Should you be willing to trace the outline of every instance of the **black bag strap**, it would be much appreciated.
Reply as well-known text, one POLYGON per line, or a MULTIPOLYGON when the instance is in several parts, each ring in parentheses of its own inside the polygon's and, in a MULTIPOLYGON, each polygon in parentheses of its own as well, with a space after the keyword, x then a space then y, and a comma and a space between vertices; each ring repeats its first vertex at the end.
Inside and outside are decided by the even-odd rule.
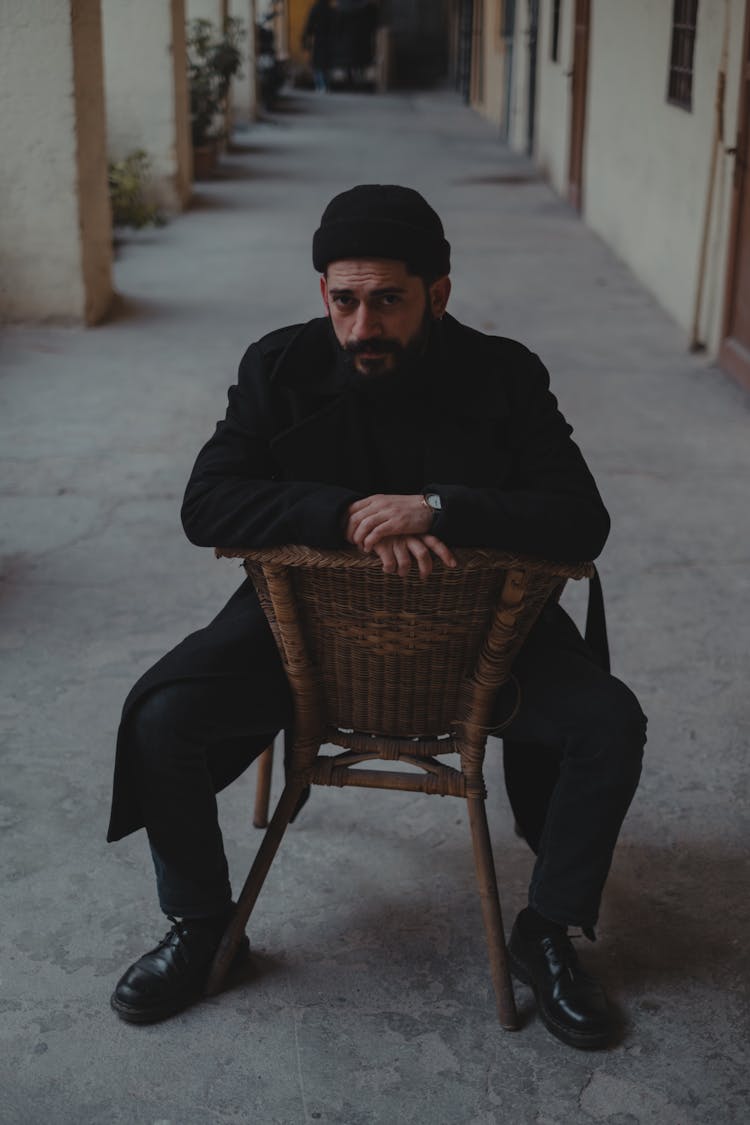
POLYGON ((589 594, 584 636, 587 644, 605 671, 610 672, 610 659, 604 602, 601 579, 595 566, 594 571, 589 581, 589 594))

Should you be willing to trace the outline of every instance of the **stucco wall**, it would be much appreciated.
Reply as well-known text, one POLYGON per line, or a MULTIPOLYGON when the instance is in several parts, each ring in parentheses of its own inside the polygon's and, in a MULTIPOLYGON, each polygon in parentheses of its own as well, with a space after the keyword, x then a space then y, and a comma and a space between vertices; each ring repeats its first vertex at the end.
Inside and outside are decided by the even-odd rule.
POLYGON ((75 319, 93 323, 104 315, 111 299, 111 234, 104 151, 98 0, 59 0, 53 5, 44 0, 0 0, 0 201, 0 314, 5 319, 75 319), (78 39, 74 66, 73 27, 78 39))
POLYGON ((249 0, 230 0, 229 15, 241 20, 244 28, 243 47, 243 62, 241 76, 235 77, 232 84, 231 99, 233 119, 237 124, 246 124, 255 119, 256 110, 254 73, 255 69, 253 19, 253 3, 249 0))
POLYGON ((176 212, 185 204, 190 177, 186 166, 185 107, 176 105, 176 69, 184 75, 184 40, 175 44, 174 37, 184 25, 184 0, 103 0, 104 43, 108 146, 110 158, 119 160, 138 149, 146 150, 151 163, 154 199, 165 209, 176 212))
MULTIPOLYGON (((671 4, 663 0, 630 0, 626 6, 614 0, 594 0, 591 33, 587 135, 584 156, 584 213, 588 222, 619 252, 688 332, 691 325, 713 137, 717 75, 720 60, 725 6, 723 0, 700 0, 695 48, 692 112, 688 112, 665 102, 671 38, 671 4)), ((703 333, 712 350, 718 347, 725 264, 731 157, 721 156, 724 185, 717 191, 703 333)), ((744 7, 742 0, 731 0, 728 7, 731 19, 730 54, 725 112, 728 146, 734 143, 744 7)))
POLYGON ((309 54, 302 48, 302 37, 309 13, 313 5, 313 0, 288 0, 287 5, 289 28, 289 40, 288 45, 291 62, 298 67, 307 67, 309 63, 309 54))
MULTIPOLYGON (((730 16, 729 58, 725 106, 725 147, 733 146, 736 128, 745 2, 737 0, 700 0, 694 60, 693 101, 691 112, 666 103, 671 36, 672 3, 668 0, 592 0, 592 8, 583 171, 583 216, 618 253, 689 334, 692 325, 714 129, 717 73, 720 63, 725 10, 730 16)), ((560 194, 567 195, 570 132, 570 70, 572 66, 574 0, 563 0, 558 63, 550 62, 552 0, 541 0, 538 67, 536 160, 560 194)), ((699 335, 713 354, 719 347, 723 308, 733 161, 723 153, 718 165, 699 335)))
POLYGON ((221 21, 223 7, 222 0, 186 0, 186 19, 191 20, 201 18, 208 19, 218 27, 221 21))

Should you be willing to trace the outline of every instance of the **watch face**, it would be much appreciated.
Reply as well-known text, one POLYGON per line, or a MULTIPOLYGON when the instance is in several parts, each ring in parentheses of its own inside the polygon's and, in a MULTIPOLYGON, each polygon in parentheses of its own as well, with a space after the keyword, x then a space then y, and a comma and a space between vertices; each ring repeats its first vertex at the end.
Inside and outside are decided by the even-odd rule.
POLYGON ((442 511, 442 506, 440 496, 434 493, 430 493, 426 495, 426 503, 435 511, 442 511))

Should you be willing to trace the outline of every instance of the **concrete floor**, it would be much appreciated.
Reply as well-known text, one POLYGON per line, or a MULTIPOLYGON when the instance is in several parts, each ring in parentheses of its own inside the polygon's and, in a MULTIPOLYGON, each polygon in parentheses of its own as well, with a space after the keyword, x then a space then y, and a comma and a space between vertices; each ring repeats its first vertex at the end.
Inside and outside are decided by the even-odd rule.
MULTIPOLYGON (((684 335, 601 242, 451 94, 384 97, 294 96, 274 119, 245 132, 216 180, 197 188, 194 209, 161 229, 123 237, 115 270, 123 307, 112 323, 94 330, 20 327, 6 332, 0 381, 3 713, 0 1120, 9 1125, 246 1125, 430 1123, 434 1125, 725 1125, 750 1121, 747 1068, 748 824, 744 742, 748 721, 748 398, 718 370, 687 354, 684 335), (162 1025, 140 1028, 120 1023, 107 1006, 116 976, 163 933, 143 833, 105 846, 113 740, 121 702, 135 677, 184 634, 210 619, 239 579, 236 567, 186 543, 177 520, 181 493, 195 454, 212 430, 245 344, 271 328, 317 315, 319 305, 308 245, 321 211, 334 192, 361 181, 404 181, 422 190, 442 214, 454 251, 454 314, 480 328, 519 337, 541 353, 613 515, 613 532, 602 562, 616 672, 636 689, 651 720, 647 764, 608 885, 598 943, 582 949, 624 1016, 620 1045, 595 1055, 569 1050, 545 1033, 527 989, 518 987, 524 1030, 503 1034, 496 1022, 464 813, 460 805, 402 794, 318 791, 285 841, 252 921, 253 969, 234 988, 162 1025)), ((490 818, 508 922, 523 902, 532 856, 514 836, 499 769, 499 742, 489 747, 490 818)), ((220 799, 230 864, 239 881, 258 842, 248 820, 253 771, 220 799)))

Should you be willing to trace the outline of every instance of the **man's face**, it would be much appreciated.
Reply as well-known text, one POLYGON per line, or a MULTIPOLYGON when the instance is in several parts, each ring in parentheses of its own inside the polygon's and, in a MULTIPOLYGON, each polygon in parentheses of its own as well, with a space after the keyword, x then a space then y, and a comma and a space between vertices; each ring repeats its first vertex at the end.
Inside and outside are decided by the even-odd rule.
POLYGON ((408 273, 405 263, 384 259, 348 259, 330 263, 326 276, 321 278, 321 292, 335 335, 359 374, 367 376, 389 374, 397 370, 421 351, 432 319, 442 317, 450 290, 449 278, 441 278, 426 293, 423 279, 408 273))

